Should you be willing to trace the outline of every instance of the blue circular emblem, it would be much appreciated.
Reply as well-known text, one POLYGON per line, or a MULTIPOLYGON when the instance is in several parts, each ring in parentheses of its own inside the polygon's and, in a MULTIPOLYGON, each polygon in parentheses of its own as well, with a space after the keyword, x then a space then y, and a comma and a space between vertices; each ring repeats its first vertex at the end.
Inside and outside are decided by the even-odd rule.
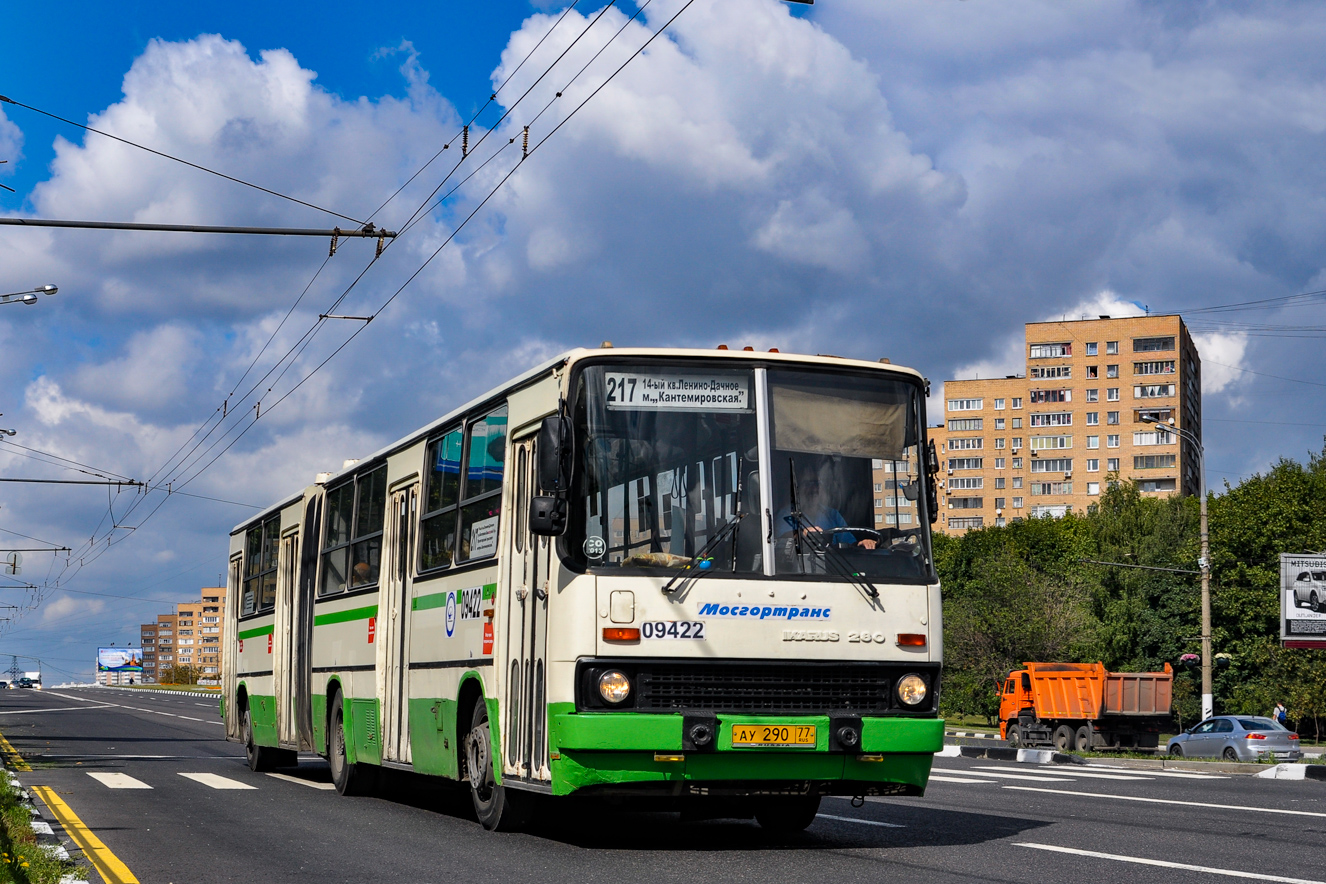
POLYGON ((448 594, 446 609, 446 630, 448 638, 453 635, 456 621, 457 612, 456 593, 453 592, 448 594))

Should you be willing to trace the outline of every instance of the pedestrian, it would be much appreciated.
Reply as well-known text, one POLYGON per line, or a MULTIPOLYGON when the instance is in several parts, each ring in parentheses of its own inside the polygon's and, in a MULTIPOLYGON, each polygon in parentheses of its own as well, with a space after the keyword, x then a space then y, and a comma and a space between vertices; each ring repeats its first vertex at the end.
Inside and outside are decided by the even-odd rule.
POLYGON ((1287 720, 1287 712, 1286 708, 1282 702, 1277 702, 1276 706, 1271 716, 1274 721, 1282 725, 1285 725, 1287 720))

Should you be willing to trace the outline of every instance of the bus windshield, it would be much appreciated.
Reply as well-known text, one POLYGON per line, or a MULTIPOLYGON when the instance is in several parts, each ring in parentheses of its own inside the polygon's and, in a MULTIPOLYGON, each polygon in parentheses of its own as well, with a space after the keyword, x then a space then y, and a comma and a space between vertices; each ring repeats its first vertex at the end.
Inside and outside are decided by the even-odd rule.
POLYGON ((600 570, 644 569, 661 573, 694 564, 703 569, 741 575, 772 575, 838 581, 846 571, 863 577, 920 581, 931 575, 928 527, 919 458, 920 392, 917 385, 890 378, 806 370, 641 365, 591 366, 580 371, 574 402, 577 459, 566 550, 580 566, 600 570), (767 383, 768 414, 757 414, 756 383, 767 383), (768 450, 762 463, 759 444, 761 420, 768 422, 768 450))

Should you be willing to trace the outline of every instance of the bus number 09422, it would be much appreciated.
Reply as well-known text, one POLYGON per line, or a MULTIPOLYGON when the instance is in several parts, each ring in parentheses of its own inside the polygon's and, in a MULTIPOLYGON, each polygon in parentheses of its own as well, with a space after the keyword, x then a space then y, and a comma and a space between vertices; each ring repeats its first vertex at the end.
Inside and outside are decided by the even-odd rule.
POLYGON ((705 640, 705 623, 701 621, 643 621, 641 628, 641 636, 645 639, 680 639, 705 640))

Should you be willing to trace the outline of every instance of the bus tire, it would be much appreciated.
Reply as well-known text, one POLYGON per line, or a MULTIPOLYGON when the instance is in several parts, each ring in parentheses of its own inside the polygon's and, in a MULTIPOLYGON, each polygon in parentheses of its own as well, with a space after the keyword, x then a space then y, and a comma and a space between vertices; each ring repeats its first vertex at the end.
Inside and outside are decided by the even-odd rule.
POLYGON ((271 771, 278 765, 280 750, 273 748, 256 745, 253 737, 250 711, 247 704, 243 707, 242 716, 242 727, 248 765, 252 771, 259 772, 271 771))
POLYGON ((762 828, 774 834, 793 834, 805 830, 815 819, 821 803, 821 796, 807 796, 803 797, 775 798, 760 802, 754 812, 754 816, 762 828))
POLYGON ((476 816, 485 829, 492 831, 515 831, 528 821, 532 807, 532 796, 505 787, 496 782, 489 720, 485 701, 479 696, 473 708, 470 728, 464 739, 465 762, 472 800, 476 816))
POLYGON ((328 736, 329 744, 329 761, 334 785, 340 795, 351 796, 368 794, 372 789, 372 771, 368 766, 361 763, 349 763, 347 758, 342 695, 337 691, 332 711, 328 736))

